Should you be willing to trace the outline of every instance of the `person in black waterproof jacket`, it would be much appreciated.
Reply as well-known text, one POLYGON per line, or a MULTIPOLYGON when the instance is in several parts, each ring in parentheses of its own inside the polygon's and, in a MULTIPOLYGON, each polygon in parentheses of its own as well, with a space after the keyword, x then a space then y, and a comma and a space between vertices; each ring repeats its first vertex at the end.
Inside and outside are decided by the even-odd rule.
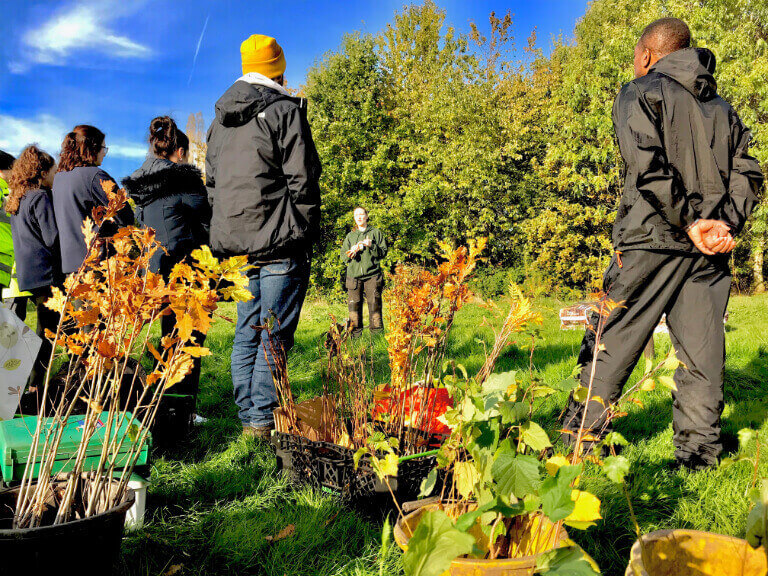
POLYGON ((216 103, 216 115, 207 135, 206 184, 212 209, 210 246, 215 255, 248 255, 255 266, 249 272, 252 301, 237 303, 237 320, 231 360, 234 393, 244 433, 266 439, 274 425, 273 410, 278 406, 272 373, 293 345, 295 332, 308 285, 311 249, 319 230, 321 200, 318 182, 321 166, 306 116, 305 100, 291 97, 284 87, 285 56, 274 38, 254 34, 241 44, 243 74, 216 103))
MULTIPOLYGON (((100 166, 109 149, 105 144, 105 134, 96 128, 88 125, 77 125, 65 138, 63 142, 58 167, 53 184, 53 205, 59 236, 62 266, 62 273, 67 274, 75 272, 84 261, 87 250, 82 229, 84 219, 91 216, 94 207, 108 204, 108 199, 102 185, 115 182, 100 166)), ((134 221, 133 212, 127 203, 117 215, 114 222, 105 222, 99 231, 99 236, 111 236, 119 226, 133 225, 134 221)))
MULTIPOLYGON (((173 267, 202 245, 208 244, 211 212, 202 175, 199 169, 186 162, 190 145, 188 137, 178 128, 174 120, 167 116, 155 117, 150 123, 149 138, 151 153, 139 169, 122 181, 126 191, 136 205, 136 219, 140 225, 154 229, 158 241, 166 251, 157 250, 150 261, 150 271, 161 274, 167 280, 173 267)), ((197 395, 201 371, 200 359, 196 357, 192 371, 171 390, 176 394, 197 395)), ((175 317, 168 315, 161 318, 161 330, 163 336, 171 334, 175 325, 175 317)), ((195 331, 197 345, 202 345, 205 338, 204 334, 195 331)))
POLYGON ((580 351, 581 385, 588 389, 591 381, 591 399, 584 417, 584 404, 571 400, 564 416, 564 441, 571 443, 583 420, 592 437, 599 438, 610 429, 605 407, 618 400, 624 386, 661 316, 666 314, 670 336, 680 364, 674 374, 673 423, 676 465, 699 470, 716 464, 722 450, 720 420, 723 404, 723 376, 725 357, 723 319, 729 297, 731 278, 728 261, 735 240, 756 203, 764 179, 757 161, 749 155, 750 133, 731 106, 716 93, 715 58, 710 50, 690 47, 690 33, 686 23, 674 18, 665 18, 648 25, 637 44, 634 57, 636 79, 621 88, 613 108, 613 122, 625 168, 625 184, 613 230, 615 254, 603 278, 605 297, 621 305, 609 312, 595 357, 597 313, 592 318, 580 351))

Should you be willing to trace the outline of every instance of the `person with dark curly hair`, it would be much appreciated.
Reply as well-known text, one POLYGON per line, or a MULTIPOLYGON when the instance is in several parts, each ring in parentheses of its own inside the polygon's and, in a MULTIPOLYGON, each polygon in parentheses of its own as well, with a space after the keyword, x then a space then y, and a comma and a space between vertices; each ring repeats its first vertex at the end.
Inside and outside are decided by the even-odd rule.
MULTIPOLYGON (((153 228, 157 239, 166 251, 159 250, 153 255, 150 265, 151 271, 161 274, 167 279, 174 265, 186 258, 194 250, 208 243, 211 212, 201 171, 187 162, 190 140, 177 126, 174 120, 166 115, 152 119, 149 129, 149 139, 151 154, 140 167, 122 182, 129 196, 136 204, 136 218, 140 225, 153 228)), ((173 393, 197 396, 200 374, 200 359, 195 359, 193 370, 178 384, 174 386, 173 393)), ((176 323, 175 316, 167 315, 161 318, 162 336, 170 335, 176 323)), ((202 345, 206 335, 195 332, 197 344, 202 345)))
POLYGON ((62 279, 59 246, 59 237, 54 214, 51 192, 56 166, 54 158, 34 145, 25 148, 14 164, 9 183, 10 191, 5 207, 9 214, 17 263, 17 279, 20 290, 30 291, 37 311, 37 334, 43 340, 35 362, 30 380, 31 387, 42 386, 53 345, 45 336, 45 330, 57 331, 59 315, 43 304, 52 294, 52 287, 60 284, 62 279))
MULTIPOLYGON (((85 258, 87 250, 82 229, 84 219, 91 216, 92 209, 97 206, 106 205, 108 201, 103 185, 115 181, 100 166, 108 150, 103 132, 93 126, 85 125, 77 125, 63 140, 58 170, 53 183, 53 204, 59 235, 63 274, 69 274, 77 270, 85 258)), ((99 231, 100 236, 111 236, 116 230, 116 226, 132 225, 134 221, 133 212, 127 203, 116 218, 116 222, 105 222, 99 231)))

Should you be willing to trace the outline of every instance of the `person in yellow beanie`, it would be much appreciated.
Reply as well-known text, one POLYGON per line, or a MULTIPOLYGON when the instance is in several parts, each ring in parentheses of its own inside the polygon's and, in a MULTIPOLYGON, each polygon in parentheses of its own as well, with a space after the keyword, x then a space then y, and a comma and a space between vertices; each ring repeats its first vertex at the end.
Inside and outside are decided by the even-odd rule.
POLYGON ((253 34, 241 44, 242 75, 217 102, 215 117, 207 135, 206 185, 212 210, 210 246, 218 256, 247 255, 255 266, 249 272, 249 289, 255 298, 237 305, 237 320, 231 360, 234 393, 244 434, 266 439, 274 426, 273 410, 278 406, 271 369, 291 348, 308 284, 312 246, 318 235, 320 218, 320 192, 318 183, 321 167, 307 118, 305 100, 291 96, 284 87, 286 63, 283 50, 273 37, 253 34))
POLYGON ((262 35, 254 34, 244 41, 241 45, 242 70, 244 75, 251 73, 256 73, 264 76, 269 79, 283 78, 286 67, 286 63, 283 50, 274 38, 262 35))

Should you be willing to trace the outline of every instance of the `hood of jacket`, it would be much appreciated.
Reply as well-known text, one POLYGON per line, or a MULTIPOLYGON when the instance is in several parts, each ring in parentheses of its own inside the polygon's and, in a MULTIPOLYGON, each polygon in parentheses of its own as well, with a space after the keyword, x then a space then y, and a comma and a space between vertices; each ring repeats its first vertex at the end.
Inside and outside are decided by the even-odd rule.
POLYGON ((716 66, 716 57, 710 50, 702 48, 686 48, 672 53, 659 60, 649 71, 660 73, 673 79, 685 88, 701 101, 709 101, 717 95, 717 84, 713 76, 716 66))
POLYGON ((203 183, 201 170, 190 164, 177 164, 166 159, 154 157, 149 157, 141 166, 128 177, 124 178, 122 182, 130 198, 134 200, 138 206, 144 206, 156 198, 173 194, 188 193, 199 191, 203 194, 203 183))
POLYGON ((233 84, 217 101, 215 107, 216 118, 224 127, 236 127, 246 124, 275 101, 292 98, 274 89, 260 84, 254 84, 241 79, 233 84))

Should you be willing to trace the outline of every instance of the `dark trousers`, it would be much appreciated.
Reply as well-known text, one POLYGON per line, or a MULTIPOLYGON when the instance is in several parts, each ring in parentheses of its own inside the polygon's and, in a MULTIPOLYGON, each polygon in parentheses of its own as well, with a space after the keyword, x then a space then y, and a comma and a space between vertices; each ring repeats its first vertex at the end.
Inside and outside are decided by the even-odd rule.
MULTIPOLYGON (((55 334, 59 321, 59 314, 45 306, 44 302, 52 296, 51 285, 32 290, 32 299, 35 304, 37 316, 37 322, 36 333, 42 340, 29 380, 29 390, 34 387, 41 393, 52 351, 52 341, 47 338, 45 334, 46 328, 55 334)), ((18 301, 23 299, 23 308, 26 312, 27 297, 14 299, 18 301)))
POLYGON ((15 313, 18 318, 23 322, 26 320, 28 296, 18 296, 16 297, 10 298, 10 303, 8 308, 15 313))
POLYGON ((353 336, 359 336, 363 331, 363 318, 362 314, 363 298, 367 301, 369 316, 369 326, 371 331, 383 331, 382 306, 382 292, 384 284, 383 274, 381 272, 365 280, 346 277, 346 286, 348 293, 348 303, 349 317, 353 336))
MULTIPOLYGON (((201 372, 201 358, 193 358, 193 367, 189 374, 186 375, 183 380, 176 384, 167 391, 171 394, 182 394, 191 395, 196 397, 198 392, 201 372)), ((176 318, 174 314, 161 316, 161 332, 162 336, 170 336, 174 329, 176 322, 176 318)), ((194 330, 193 334, 197 346, 203 346, 206 335, 194 330)))
MULTIPOLYGON (((609 299, 623 304, 614 309, 606 321, 601 340, 606 348, 597 354, 592 385, 592 397, 600 397, 607 405, 617 401, 645 346, 665 312, 672 344, 681 363, 674 375, 677 391, 673 393, 673 420, 675 456, 683 460, 695 455, 713 464, 722 450, 720 420, 723 404, 723 375, 725 359, 725 341, 723 320, 729 297, 731 279, 727 257, 710 257, 657 251, 633 250, 624 252, 619 260, 615 255, 604 277, 604 291, 609 299)), ((582 386, 589 387, 595 343, 595 330, 587 329, 579 356, 582 386)), ((589 401, 584 427, 595 435, 609 431, 605 424, 605 407, 597 401, 589 401)), ((581 424, 584 405, 571 399, 564 418, 564 428, 576 432, 581 424)), ((591 327, 596 328, 598 319, 597 314, 592 314, 591 327)))

